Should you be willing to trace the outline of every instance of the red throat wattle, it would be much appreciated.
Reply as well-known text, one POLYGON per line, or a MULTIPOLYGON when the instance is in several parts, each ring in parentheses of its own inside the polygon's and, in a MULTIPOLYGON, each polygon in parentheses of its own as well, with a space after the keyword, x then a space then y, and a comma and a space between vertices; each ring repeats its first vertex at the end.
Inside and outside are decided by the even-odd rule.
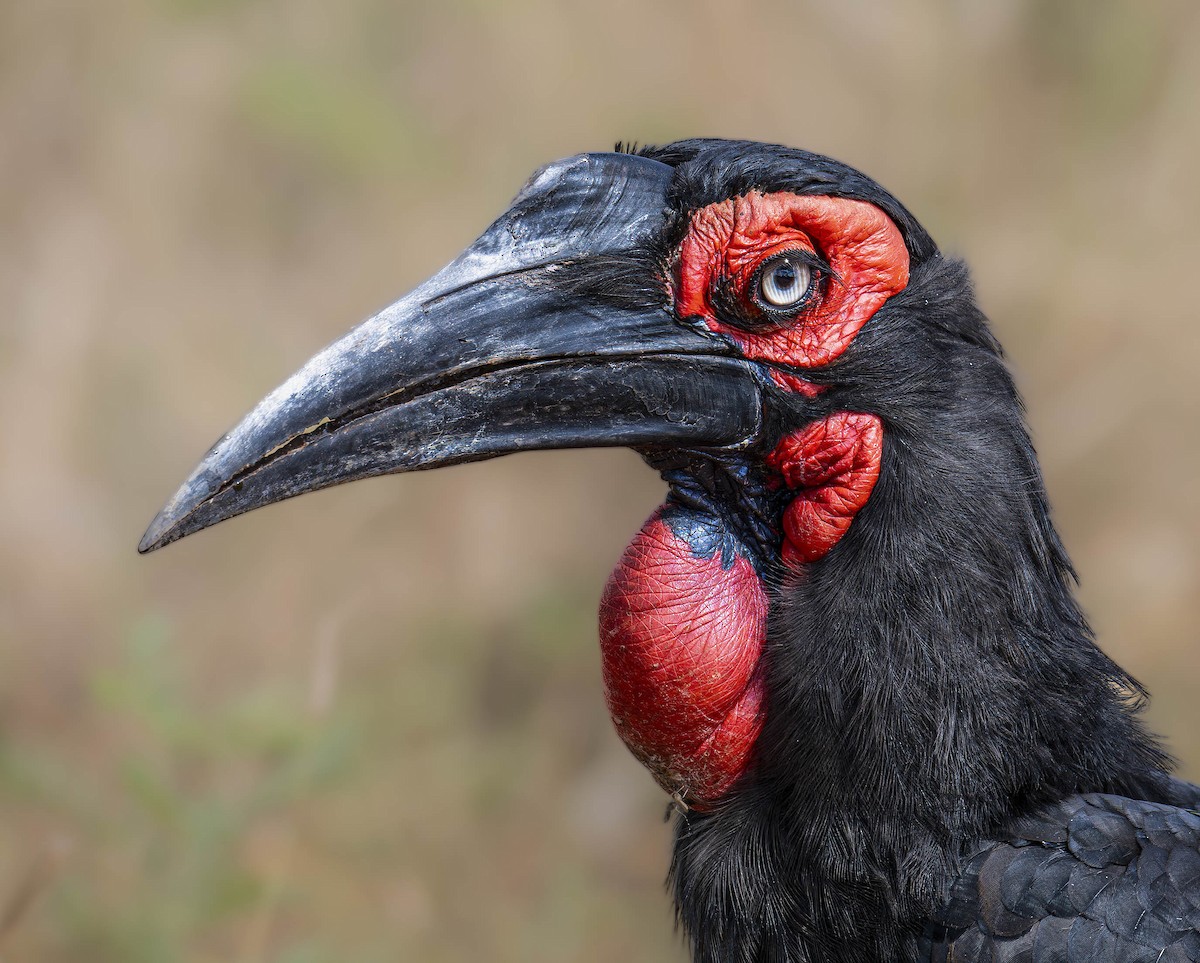
POLYGON ((837 412, 783 438, 767 458, 767 464, 778 473, 784 484, 798 493, 783 512, 784 537, 782 555, 784 563, 792 568, 818 561, 827 555, 848 530, 855 516, 868 500, 878 479, 882 461, 883 433, 882 423, 877 416, 861 413, 837 412))
MULTIPOLYGON (((769 598, 761 574, 742 546, 718 518, 668 503, 653 515, 630 544, 607 584, 601 603, 600 630, 606 699, 620 737, 667 791, 689 806, 705 811, 720 801, 752 764, 754 746, 763 726, 766 685, 765 651, 769 598)), ((803 377, 803 371, 836 361, 879 307, 908 284, 909 255, 899 230, 882 210, 863 202, 841 198, 752 193, 696 210, 680 249, 675 291, 677 312, 734 341, 746 357, 767 363, 770 376, 781 388, 811 397, 825 390, 803 377), (756 325, 752 331, 721 320, 712 296, 719 284, 751 316, 756 310, 750 287, 766 258, 794 251, 806 252, 828 265, 827 277, 787 323, 756 325)), ((796 493, 781 515, 780 563, 797 572, 827 556, 869 498, 880 473, 884 432, 878 416, 841 410, 780 439, 765 461, 776 485, 796 493)))
POLYGON ((621 739, 667 791, 698 808, 722 796, 745 769, 762 723, 761 657, 766 634, 767 596, 752 563, 737 553, 726 566, 719 550, 706 557, 673 529, 658 510, 629 545, 606 586, 600 606, 600 633, 606 700, 621 739))
MULTIPOLYGON (((758 570, 742 550, 693 544, 687 526, 673 527, 663 513, 684 511, 666 505, 653 514, 627 548, 607 584, 600 606, 600 636, 606 699, 616 728, 623 741, 669 793, 694 808, 706 810, 723 796, 750 766, 753 748, 763 725, 768 594, 758 570)), ((836 545, 870 495, 879 474, 883 433, 878 417, 839 412, 784 438, 767 459, 782 485, 796 492, 783 514, 782 561, 797 570, 824 557, 836 545)), ((716 518, 695 515, 692 520, 729 546, 738 544, 716 518)))

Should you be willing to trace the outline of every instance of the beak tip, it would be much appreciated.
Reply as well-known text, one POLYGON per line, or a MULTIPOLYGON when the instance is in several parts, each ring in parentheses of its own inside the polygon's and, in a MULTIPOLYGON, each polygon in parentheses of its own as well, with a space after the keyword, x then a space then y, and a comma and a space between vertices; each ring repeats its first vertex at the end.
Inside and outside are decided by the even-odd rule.
POLYGON ((161 512, 150 524, 138 545, 137 550, 140 555, 145 555, 165 546, 175 539, 171 537, 170 524, 161 512))
POLYGON ((155 516, 145 531, 138 545, 138 554, 143 555, 151 553, 221 520, 221 517, 205 521, 206 511, 210 507, 217 488, 207 464, 217 450, 217 445, 210 454, 155 516))
POLYGON ((189 520, 194 522, 195 509, 200 506, 200 502, 180 498, 188 488, 186 483, 184 488, 158 512, 147 528, 138 545, 138 554, 143 555, 156 551, 196 530, 197 526, 188 524, 189 520))

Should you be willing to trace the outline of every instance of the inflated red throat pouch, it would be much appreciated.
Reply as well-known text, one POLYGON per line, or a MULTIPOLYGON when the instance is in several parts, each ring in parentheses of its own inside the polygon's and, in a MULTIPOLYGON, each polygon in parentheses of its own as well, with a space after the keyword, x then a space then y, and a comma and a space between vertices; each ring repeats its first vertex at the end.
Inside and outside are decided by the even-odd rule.
POLYGON ((750 560, 714 518, 667 505, 655 512, 630 544, 610 578, 600 604, 600 636, 606 697, 618 734, 664 789, 689 805, 700 809, 721 797, 747 767, 752 747, 761 729, 763 686, 761 659, 766 634, 767 596, 761 580, 750 560))

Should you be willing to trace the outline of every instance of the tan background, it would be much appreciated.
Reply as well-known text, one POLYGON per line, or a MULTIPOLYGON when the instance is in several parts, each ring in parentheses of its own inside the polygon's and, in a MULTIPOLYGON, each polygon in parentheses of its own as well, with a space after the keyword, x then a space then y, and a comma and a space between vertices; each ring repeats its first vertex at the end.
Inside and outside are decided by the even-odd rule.
POLYGON ((948 250, 965 255, 1022 384, 1060 523, 1103 645, 1155 691, 1151 717, 1194 777, 1200 777, 1200 409, 1197 288, 1200 254, 1200 8, 1191 0, 932 0, 770 3, 518 0, 510 3, 286 0, 8 0, 0 8, 0 960, 29 961, 679 961, 662 881, 668 845, 662 798, 610 731, 599 684, 593 610, 620 547, 659 498, 661 484, 628 452, 556 453, 351 486, 260 512, 142 560, 132 551, 147 521, 216 436, 317 348, 439 267, 488 223, 537 164, 581 150, 705 133, 775 140, 829 153, 864 168, 904 199, 948 250))

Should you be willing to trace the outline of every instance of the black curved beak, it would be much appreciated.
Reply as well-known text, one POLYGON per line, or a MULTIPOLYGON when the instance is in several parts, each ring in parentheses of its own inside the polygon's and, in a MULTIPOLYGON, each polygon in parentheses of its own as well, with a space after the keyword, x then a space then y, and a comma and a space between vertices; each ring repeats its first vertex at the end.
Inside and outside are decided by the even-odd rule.
POLYGON ((552 164, 535 174, 510 207, 472 246, 433 278, 323 350, 264 400, 215 445, 151 524, 138 547, 143 554, 238 514, 299 494, 378 474, 426 469, 532 449, 612 446, 717 449, 748 446, 759 433, 762 411, 759 376, 721 340, 677 322, 664 289, 657 304, 634 304, 578 282, 594 266, 614 264, 663 227, 670 167, 644 158, 615 154, 586 154, 552 164))

